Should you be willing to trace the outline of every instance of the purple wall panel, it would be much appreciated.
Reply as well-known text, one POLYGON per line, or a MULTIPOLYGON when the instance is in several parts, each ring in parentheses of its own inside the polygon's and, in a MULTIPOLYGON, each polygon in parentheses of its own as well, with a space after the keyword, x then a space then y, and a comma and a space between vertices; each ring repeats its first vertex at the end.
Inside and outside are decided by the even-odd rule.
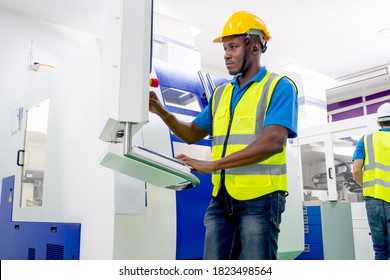
POLYGON ((333 114, 332 116, 332 120, 333 122, 342 120, 352 118, 361 116, 364 114, 363 107, 359 107, 361 108, 358 108, 346 111, 341 113, 333 114))
POLYGON ((376 113, 378 108, 379 108, 379 106, 387 102, 390 102, 388 101, 385 101, 381 102, 365 106, 367 107, 367 114, 372 114, 376 113))
POLYGON ((388 91, 385 91, 378 93, 367 96, 366 97, 366 101, 368 101, 379 98, 387 96, 389 96, 390 99, 390 90, 386 90, 388 91))
MULTIPOLYGON (((388 100, 383 101, 373 104, 366 106, 367 111, 367 115, 376 113, 378 107, 382 104, 390 101, 390 90, 389 90, 373 94, 365 97, 365 101, 370 101, 388 96, 388 100)), ((362 107, 350 110, 340 113, 333 114, 331 118, 333 122, 351 118, 362 116, 364 115, 363 105, 362 107)), ((351 105, 360 104, 363 102, 363 98, 361 97, 354 98, 326 105, 328 112, 338 109, 344 108, 351 105)))
POLYGON ((331 111, 342 108, 356 104, 358 104, 362 103, 362 97, 358 97, 356 98, 350 99, 334 103, 330 104, 327 105, 327 108, 328 112, 331 111))

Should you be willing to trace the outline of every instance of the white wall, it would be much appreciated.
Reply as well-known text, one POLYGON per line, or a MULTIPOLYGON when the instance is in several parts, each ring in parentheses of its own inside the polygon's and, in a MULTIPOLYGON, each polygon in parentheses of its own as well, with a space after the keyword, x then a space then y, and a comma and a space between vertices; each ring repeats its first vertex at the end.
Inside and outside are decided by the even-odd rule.
POLYGON ((42 207, 19 208, 18 203, 14 204, 13 220, 32 221, 72 222, 82 223, 80 259, 112 259, 113 243, 113 173, 99 165, 100 151, 104 149, 104 144, 98 138, 100 131, 98 122, 100 113, 101 59, 100 41, 83 34, 41 22, 35 19, 0 10, 0 56, 2 63, 0 67, 0 136, 2 145, 0 145, 0 178, 16 175, 15 196, 16 203, 20 195, 21 168, 16 165, 17 150, 23 148, 24 134, 20 131, 14 134, 10 133, 11 112, 20 107, 26 109, 50 96, 49 120, 46 152, 47 156, 42 207), (28 71, 28 60, 32 40, 34 41, 32 50, 33 61, 53 65, 54 69, 35 72, 28 71))
POLYGON ((20 133, 11 136, 11 113, 20 107, 28 108, 39 102, 49 95, 48 88, 43 88, 35 95, 30 94, 29 90, 37 84, 50 73, 39 73, 28 71, 27 72, 31 42, 33 40, 33 60, 42 63, 46 63, 56 66, 71 55, 91 38, 87 35, 61 28, 56 26, 41 22, 33 18, 27 17, 0 9, 0 85, 0 134, 1 140, 0 153, 1 157, 0 164, 0 178, 18 173, 19 169, 16 165, 16 151, 22 147, 24 136, 20 133))

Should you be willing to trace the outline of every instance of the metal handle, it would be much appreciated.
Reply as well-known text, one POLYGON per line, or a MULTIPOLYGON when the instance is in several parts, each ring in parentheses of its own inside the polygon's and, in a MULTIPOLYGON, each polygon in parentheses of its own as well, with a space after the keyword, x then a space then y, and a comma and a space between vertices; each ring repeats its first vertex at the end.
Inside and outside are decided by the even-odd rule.
POLYGON ((332 167, 328 168, 328 172, 329 176, 330 179, 334 179, 333 178, 331 175, 332 168, 330 168, 332 167))
POLYGON ((205 94, 207 101, 210 99, 211 95, 209 88, 204 79, 203 75, 201 71, 198 71, 198 75, 200 79, 202 85, 205 91, 205 94))
POLYGON ((216 86, 209 73, 206 73, 206 77, 210 84, 213 91, 215 90, 216 86))
POLYGON ((124 125, 124 134, 123 153, 124 155, 128 155, 132 150, 132 129, 131 125, 133 125, 129 122, 125 122, 124 125))
POLYGON ((21 153, 23 153, 26 151, 24 150, 18 150, 17 155, 17 160, 16 164, 19 166, 24 166, 24 164, 19 162, 21 161, 20 160, 21 156, 20 158, 21 153))

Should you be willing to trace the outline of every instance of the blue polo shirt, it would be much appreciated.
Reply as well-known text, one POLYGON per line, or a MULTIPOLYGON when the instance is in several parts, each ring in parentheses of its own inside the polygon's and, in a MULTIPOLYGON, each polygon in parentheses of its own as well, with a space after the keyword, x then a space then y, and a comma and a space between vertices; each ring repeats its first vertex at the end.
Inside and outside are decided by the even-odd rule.
MULTIPOLYGON (((353 155, 352 160, 353 162, 356 159, 364 159, 365 157, 364 140, 363 141, 364 136, 360 138, 357 144, 353 155)), ((385 131, 390 132, 390 128, 382 128, 378 131, 385 131)))
MULTIPOLYGON (((264 127, 271 125, 278 125, 286 127, 288 130, 288 138, 293 138, 297 137, 298 107, 298 98, 296 88, 287 78, 283 77, 278 83, 275 88, 270 103, 264 122, 264 127)), ((234 76, 231 82, 234 87, 232 99, 232 109, 233 111, 240 99, 249 87, 255 82, 259 82, 263 79, 267 72, 266 67, 263 66, 254 77, 241 87, 238 85, 238 77, 234 76)), ((209 107, 210 103, 208 104, 193 121, 198 126, 212 134, 212 118, 211 111, 209 107)))

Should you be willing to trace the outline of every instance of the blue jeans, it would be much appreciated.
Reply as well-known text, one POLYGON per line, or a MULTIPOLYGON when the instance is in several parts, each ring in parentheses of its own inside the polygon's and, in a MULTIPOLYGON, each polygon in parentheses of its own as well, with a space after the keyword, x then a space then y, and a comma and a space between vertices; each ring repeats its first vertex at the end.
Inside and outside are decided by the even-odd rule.
POLYGON ((286 198, 282 192, 275 192, 256 199, 244 201, 239 201, 232 198, 225 192, 216 198, 212 198, 204 219, 206 231, 204 254, 204 259, 215 260, 249 259, 266 260, 273 260, 277 258, 278 238, 280 230, 281 216, 285 209, 286 198))
POLYGON ((388 260, 390 257, 390 203, 382 200, 369 197, 365 197, 365 203, 368 220, 371 233, 371 238, 373 243, 373 247, 375 254, 375 260, 388 260))

